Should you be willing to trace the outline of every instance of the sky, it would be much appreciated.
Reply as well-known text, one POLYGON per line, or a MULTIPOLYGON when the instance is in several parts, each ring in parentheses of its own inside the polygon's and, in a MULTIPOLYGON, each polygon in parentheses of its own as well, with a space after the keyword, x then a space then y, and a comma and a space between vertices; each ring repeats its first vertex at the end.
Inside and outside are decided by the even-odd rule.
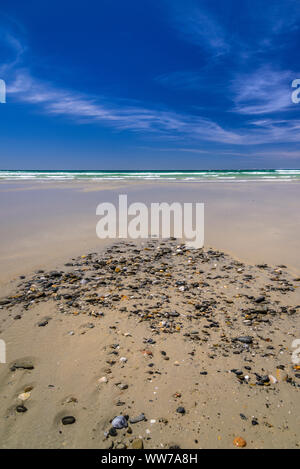
POLYGON ((300 78, 300 0, 149 0, 89 0, 74 2, 63 0, 12 0, 0 3, 0 79, 6 83, 6 103, 0 103, 0 169, 213 169, 300 168, 300 104, 292 102, 292 81, 300 78))

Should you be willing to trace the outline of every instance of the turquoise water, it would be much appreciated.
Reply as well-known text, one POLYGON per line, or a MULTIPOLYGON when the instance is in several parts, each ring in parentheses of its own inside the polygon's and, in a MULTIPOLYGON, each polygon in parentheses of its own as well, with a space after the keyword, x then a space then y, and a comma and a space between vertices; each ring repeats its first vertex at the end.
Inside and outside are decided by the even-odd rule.
POLYGON ((124 171, 120 170, 82 170, 78 171, 62 170, 58 171, 52 170, 0 170, 0 180, 54 180, 58 181, 75 180, 147 180, 190 181, 202 181, 200 180, 221 181, 229 180, 236 181, 255 181, 259 180, 272 181, 280 180, 289 181, 300 179, 300 169, 286 169, 282 170, 278 169, 270 169, 266 170, 171 170, 164 171, 158 170, 124 171))

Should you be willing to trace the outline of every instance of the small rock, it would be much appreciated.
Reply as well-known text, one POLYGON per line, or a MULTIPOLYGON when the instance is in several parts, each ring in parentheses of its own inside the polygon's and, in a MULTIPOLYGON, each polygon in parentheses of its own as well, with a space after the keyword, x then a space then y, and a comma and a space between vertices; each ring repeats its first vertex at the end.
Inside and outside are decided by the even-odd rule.
POLYGON ((109 435, 113 437, 117 436, 117 432, 116 428, 112 427, 111 429, 110 427, 109 434, 109 435))
POLYGON ((185 412, 186 412, 184 407, 181 406, 177 408, 176 411, 176 412, 181 414, 185 414, 185 412))
POLYGON ((139 438, 134 440, 133 439, 132 445, 132 449, 137 449, 135 450, 142 449, 143 449, 143 440, 139 438))
POLYGON ((98 381, 99 384, 103 383, 107 383, 108 381, 108 379, 104 376, 105 377, 101 377, 98 381))
POLYGON ((265 301, 265 296, 260 296, 253 301, 256 303, 260 303, 264 301, 265 301))
POLYGON ((242 337, 238 337, 233 341, 238 341, 242 343, 248 344, 252 344, 253 342, 253 341, 252 337, 248 336, 240 336, 242 337))
POLYGON ((144 414, 145 413, 141 413, 140 415, 136 417, 129 420, 131 424, 137 423, 142 421, 146 420, 146 418, 144 414))
POLYGON ((120 416, 115 417, 112 422, 112 427, 118 429, 127 428, 128 424, 126 418, 124 416, 120 415, 120 416))
POLYGON ((63 425, 67 425, 74 424, 76 421, 75 417, 71 416, 67 416, 62 418, 62 423, 63 425))
POLYGON ((238 447, 245 447, 247 443, 246 442, 243 438, 239 437, 237 437, 233 440, 233 444, 238 447))
POLYGON ((48 321, 46 320, 41 322, 37 325, 40 327, 45 327, 48 323, 48 321))
POLYGON ((19 413, 24 413, 28 410, 27 409, 26 407, 22 405, 19 405, 16 407, 16 411, 19 413))
POLYGON ((22 401, 25 401, 29 399, 31 395, 31 393, 29 392, 25 392, 20 394, 19 394, 18 398, 22 401))
POLYGON ((272 384, 274 384, 278 383, 278 380, 272 375, 268 375, 269 379, 272 384))

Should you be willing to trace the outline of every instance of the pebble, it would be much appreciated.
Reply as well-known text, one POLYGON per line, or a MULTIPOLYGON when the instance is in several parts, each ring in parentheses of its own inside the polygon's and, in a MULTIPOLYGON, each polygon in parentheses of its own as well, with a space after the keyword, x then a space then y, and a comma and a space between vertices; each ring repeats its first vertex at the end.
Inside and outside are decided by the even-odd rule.
POLYGON ((268 376, 271 383, 274 384, 278 383, 278 380, 272 375, 270 375, 268 376))
POLYGON ((98 383, 100 384, 103 383, 107 383, 108 381, 108 379, 104 376, 105 377, 100 377, 102 378, 98 379, 98 383))
POLYGON ((139 438, 138 439, 134 439, 132 443, 132 449, 139 450, 139 449, 143 449, 144 445, 143 444, 143 440, 139 438))
POLYGON ((25 392, 20 394, 19 394, 18 398, 22 401, 26 401, 27 400, 31 397, 31 393, 29 392, 25 392))
POLYGON ((109 434, 109 435, 113 437, 117 436, 117 429, 113 427, 111 429, 110 427, 109 434))
POLYGON ((238 341, 245 344, 252 344, 253 342, 253 341, 252 337, 248 336, 240 336, 242 337, 237 337, 237 338, 233 340, 238 341))
POLYGON ((185 412, 186 412, 184 407, 181 406, 177 408, 176 411, 176 412, 181 414, 185 414, 185 412))
POLYGON ((145 413, 141 413, 140 415, 136 417, 129 420, 131 424, 133 424, 146 420, 146 418, 144 414, 145 413))
POLYGON ((48 321, 46 320, 41 322, 37 325, 40 327, 45 327, 48 323, 48 321))
POLYGON ((237 447, 245 447, 247 443, 246 442, 242 437, 237 437, 233 440, 233 444, 237 447))
POLYGON ((16 411, 19 413, 24 413, 28 410, 27 409, 26 407, 22 405, 19 405, 16 407, 16 411))
POLYGON ((115 428, 119 429, 126 428, 128 427, 128 423, 125 417, 121 415, 116 417, 115 417, 112 422, 112 427, 115 428))
POLYGON ((62 424, 64 425, 68 425, 73 424, 77 421, 76 420, 74 416, 66 416, 62 418, 62 424))

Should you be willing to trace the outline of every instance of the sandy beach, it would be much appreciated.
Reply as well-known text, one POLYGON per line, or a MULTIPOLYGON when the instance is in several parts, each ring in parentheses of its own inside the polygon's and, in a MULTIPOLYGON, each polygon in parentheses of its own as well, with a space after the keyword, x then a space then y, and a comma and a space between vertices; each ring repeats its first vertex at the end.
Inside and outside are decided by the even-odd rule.
MULTIPOLYGON (((81 453, 86 464, 119 464, 134 468, 140 464, 202 464, 203 449, 243 451, 254 449, 300 449, 300 133, 300 96, 299 49, 300 1, 292 0, 238 2, 234 0, 93 1, 83 4, 64 0, 19 2, 14 0, 0 6, 0 28, 0 450, 43 449, 29 458, 49 457, 69 465, 81 453)), ((20 454, 24 465, 24 452, 8 451, 14 456, 20 454)))
POLYGON ((244 442, 248 448, 295 448, 299 446, 299 371, 292 359, 292 343, 299 335, 300 220, 298 207, 300 187, 299 183, 200 183, 105 182, 27 183, 4 182, 0 184, 1 249, 0 338, 6 341, 8 363, 0 365, 1 425, 0 444, 2 448, 232 448, 244 442), (101 202, 116 202, 118 194, 125 194, 130 202, 205 202, 205 249, 191 250, 179 240, 156 240, 133 243, 129 240, 99 240, 96 236, 96 206, 101 202), (124 428, 116 429, 111 421, 118 416, 126 417, 119 420, 124 428))

